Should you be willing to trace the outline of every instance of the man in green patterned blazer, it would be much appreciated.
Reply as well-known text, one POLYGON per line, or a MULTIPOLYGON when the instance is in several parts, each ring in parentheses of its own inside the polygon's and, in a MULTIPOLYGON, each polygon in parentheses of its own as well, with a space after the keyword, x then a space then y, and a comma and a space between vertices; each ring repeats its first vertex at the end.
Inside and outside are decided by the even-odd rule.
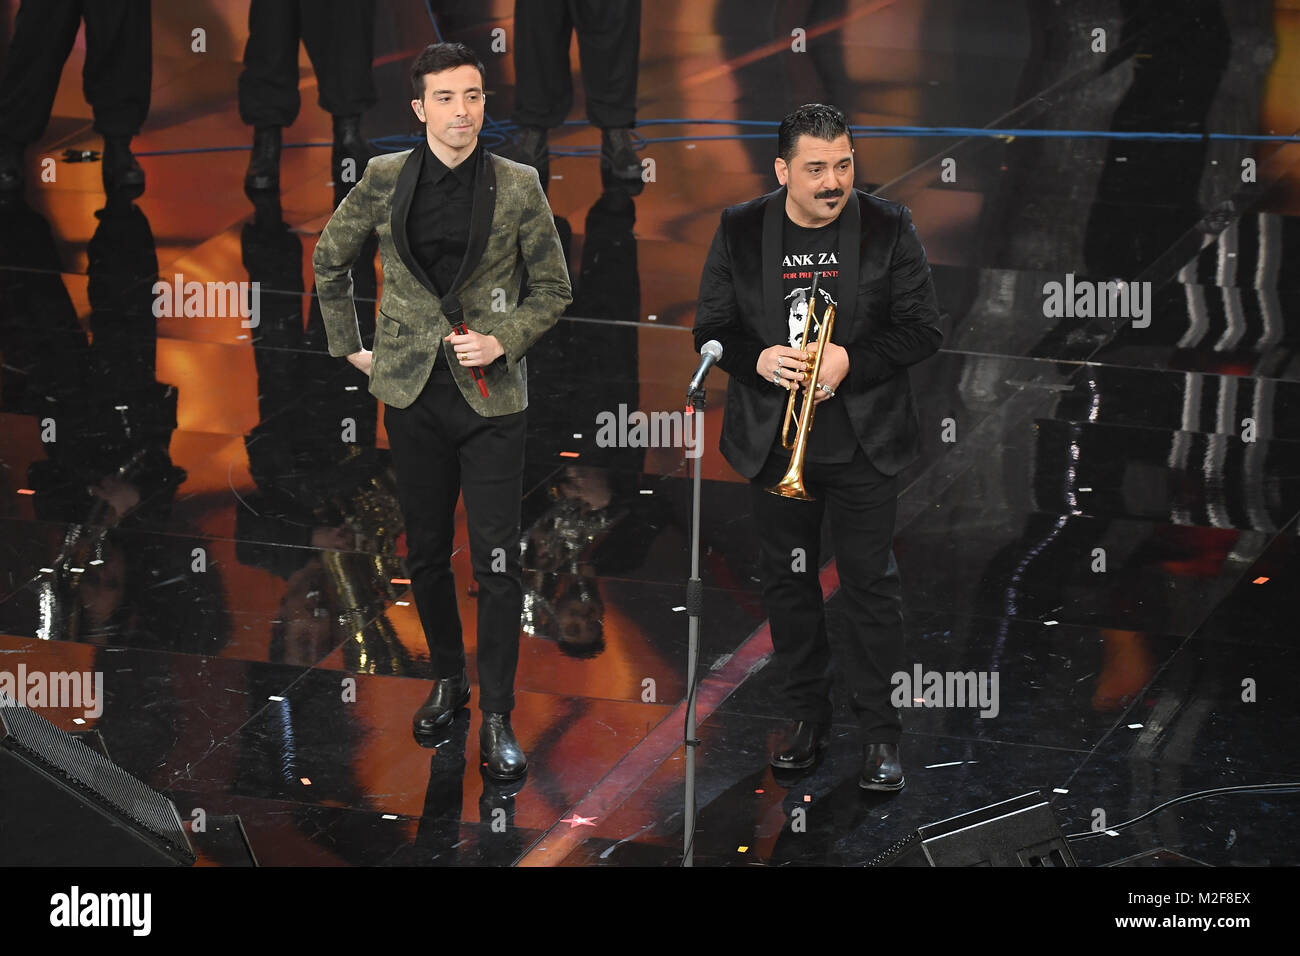
POLYGON ((411 150, 375 157, 326 225, 312 259, 331 356, 344 357, 370 376, 370 392, 382 401, 406 532, 412 592, 430 651, 435 686, 412 720, 418 741, 434 744, 470 695, 451 559, 456 499, 464 494, 472 565, 478 586, 476 655, 482 718, 479 743, 489 777, 514 780, 525 774, 527 761, 510 725, 522 606, 520 524, 527 387, 525 353, 555 322, 573 297, 555 222, 535 170, 491 154, 477 141, 484 117, 484 67, 472 51, 458 42, 428 46, 412 64, 413 111, 426 128, 425 142, 411 150), (373 352, 363 348, 356 316, 350 270, 371 231, 378 232, 383 278, 373 352))

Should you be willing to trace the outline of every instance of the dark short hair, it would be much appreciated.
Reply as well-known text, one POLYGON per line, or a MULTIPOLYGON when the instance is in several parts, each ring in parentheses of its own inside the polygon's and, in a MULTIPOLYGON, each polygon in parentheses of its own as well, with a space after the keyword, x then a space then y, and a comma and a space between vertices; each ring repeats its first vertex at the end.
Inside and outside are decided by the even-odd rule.
POLYGON ((793 158, 799 136, 807 134, 826 141, 833 141, 846 134, 852 147, 852 135, 843 113, 835 107, 822 104, 805 104, 785 116, 780 125, 778 133, 778 155, 788 164, 793 158))
POLYGON ((470 48, 460 42, 446 42, 428 45, 417 57, 411 65, 410 73, 414 98, 423 101, 425 89, 424 77, 428 74, 444 72, 465 65, 473 66, 479 71, 482 84, 486 86, 484 65, 470 48))

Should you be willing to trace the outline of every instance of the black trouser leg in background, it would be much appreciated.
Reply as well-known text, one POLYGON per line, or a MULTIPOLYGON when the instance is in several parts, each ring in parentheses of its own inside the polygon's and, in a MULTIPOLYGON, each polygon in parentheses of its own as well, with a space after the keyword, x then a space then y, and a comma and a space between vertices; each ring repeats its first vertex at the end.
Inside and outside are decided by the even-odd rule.
POLYGON ((550 129, 562 124, 573 104, 573 91, 569 63, 569 48, 573 25, 567 0, 515 0, 514 59, 516 78, 516 107, 511 119, 522 126, 532 126, 550 129))
POLYGON ((151 56, 150 10, 149 0, 97 0, 89 4, 79 0, 24 0, 17 13, 13 35, 0 80, 0 138, 22 146, 40 139, 47 127, 63 67, 74 42, 84 13, 86 23, 87 49, 83 75, 83 92, 94 113, 94 130, 102 136, 131 136, 138 132, 147 114, 150 100, 151 56))
POLYGON ((301 19, 302 39, 318 80, 318 103, 323 110, 334 116, 358 116, 374 106, 377 101, 372 75, 375 0, 303 0, 301 19))
POLYGON ((601 130, 635 126, 640 36, 641 0, 571 0, 572 15, 577 32, 588 120, 601 130))
POLYGON ((152 72, 151 5, 148 0, 86 0, 82 7, 86 30, 86 56, 83 71, 83 93, 94 114, 94 131, 104 137, 132 137, 138 133, 147 117, 150 104, 152 72))
POLYGON ((300 107, 298 60, 298 46, 301 33, 299 3, 282 0, 251 0, 249 10, 249 30, 243 58, 244 68, 238 79, 238 101, 241 120, 248 126, 290 126, 296 118, 300 107))

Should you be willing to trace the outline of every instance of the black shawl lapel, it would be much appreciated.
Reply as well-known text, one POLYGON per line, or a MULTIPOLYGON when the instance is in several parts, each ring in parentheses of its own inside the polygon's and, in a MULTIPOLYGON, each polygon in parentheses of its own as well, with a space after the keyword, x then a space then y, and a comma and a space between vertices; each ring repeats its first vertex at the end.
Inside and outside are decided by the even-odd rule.
POLYGON ((480 145, 479 161, 472 204, 467 250, 448 295, 439 297, 437 290, 422 267, 415 259, 410 249, 406 225, 415 190, 421 175, 425 150, 419 146, 415 147, 400 171, 395 190, 391 224, 392 238, 401 261, 434 296, 440 298, 445 312, 453 323, 460 321, 461 307, 457 293, 480 261, 490 235, 495 208, 495 171, 490 152, 480 145))
POLYGON ((400 171, 395 188, 391 219, 391 236, 400 259, 409 271, 437 298, 438 292, 420 264, 415 260, 409 245, 406 224, 415 189, 420 179, 426 143, 422 140, 411 152, 400 171))
POLYGON ((783 312, 784 300, 782 289, 783 224, 786 190, 783 186, 775 192, 768 194, 764 207, 760 264, 762 293, 762 326, 765 340, 783 343, 787 340, 786 324, 783 312))
POLYGON ((856 311, 858 275, 861 250, 861 217, 857 190, 851 187, 847 195, 845 205, 839 217, 838 244, 838 276, 836 281, 837 313, 836 328, 841 331, 837 344, 847 341, 846 335, 856 311))
POLYGON ((476 175, 466 252, 451 289, 459 292, 480 261, 489 239, 495 208, 495 171, 491 153, 480 145, 480 165, 476 175))

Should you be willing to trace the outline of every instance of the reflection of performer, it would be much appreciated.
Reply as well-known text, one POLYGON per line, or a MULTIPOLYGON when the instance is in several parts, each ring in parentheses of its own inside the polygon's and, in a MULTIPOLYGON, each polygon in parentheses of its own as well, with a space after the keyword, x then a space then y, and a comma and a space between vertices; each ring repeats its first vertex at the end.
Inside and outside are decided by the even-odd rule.
POLYGON ((477 142, 484 115, 483 66, 472 51, 457 42, 426 47, 412 66, 413 110, 426 127, 426 141, 414 149, 371 159, 360 182, 341 203, 321 235, 312 260, 332 357, 344 357, 370 375, 370 392, 385 403, 384 415, 407 534, 412 589, 437 680, 428 700, 414 715, 417 737, 434 736, 470 698, 451 557, 456 499, 464 493, 472 563, 479 589, 477 655, 483 721, 479 740, 489 774, 505 779, 522 776, 527 764, 509 722, 518 654, 522 597, 519 545, 527 387, 525 352, 553 325, 571 298, 566 266, 547 201, 534 170, 490 154, 477 142), (378 231, 385 280, 373 353, 362 346, 348 273, 372 228, 378 231), (528 274, 529 292, 520 300, 523 274, 528 274), (454 334, 453 323, 464 321, 469 330, 454 334))
MULTIPOLYGON (((906 368, 935 352, 941 341, 937 303, 926 259, 906 208, 855 190, 851 134, 839 110, 814 103, 792 112, 780 126, 775 170, 783 189, 724 211, 704 267, 694 333, 697 348, 713 337, 725 346, 721 364, 731 377, 721 438, 723 455, 751 484, 753 508, 762 541, 763 587, 777 663, 785 670, 785 703, 793 720, 771 758, 775 768, 809 767, 829 738, 830 653, 819 577, 822 514, 828 509, 848 621, 847 656, 840 663, 865 742, 862 788, 900 790, 904 781, 898 750, 902 720, 890 701, 891 675, 903 668, 901 585, 891 549, 899 471, 916 458, 918 423, 906 368), (793 500, 763 490, 779 481, 789 464, 780 429, 790 388, 800 388, 818 404, 802 476, 815 501, 793 500), (845 304, 837 316, 833 344, 811 343, 807 354, 786 343, 798 311, 796 290, 809 286, 815 274, 821 291, 845 304), (825 349, 815 391, 805 379, 817 347, 825 349)), ((813 306, 821 318, 824 300, 813 306)))
POLYGON ((605 470, 572 464, 549 488, 555 502, 525 531, 521 545, 525 587, 523 629, 527 634, 555 641, 562 652, 574 658, 592 658, 604 651, 603 622, 604 603, 596 579, 595 553, 630 511, 624 501, 615 501, 605 470))
MULTIPOLYGON (((241 230, 241 256, 251 281, 287 294, 266 297, 261 304, 259 324, 253 335, 260 420, 245 437, 250 473, 258 490, 241 498, 236 514, 236 554, 241 562, 257 566, 285 579, 285 592, 273 622, 267 656, 272 662, 312 665, 341 645, 345 667, 367 673, 408 673, 409 657, 382 609, 396 594, 390 579, 402 576, 395 541, 403 530, 388 452, 375 449, 376 400, 352 386, 367 382, 364 373, 313 348, 303 328, 301 295, 303 288, 301 239, 283 221, 278 192, 254 194, 255 218, 241 230), (355 422, 355 442, 339 441, 339 422, 355 422)), ((357 287, 364 285, 360 275, 374 273, 368 260, 353 270, 357 287)), ((314 307, 308 326, 322 322, 314 307)))
POLYGON ((61 542, 32 590, 21 590, 6 607, 21 621, 32 620, 38 637, 216 654, 229 639, 229 620, 219 568, 166 580, 162 570, 176 565, 184 530, 171 519, 170 510, 186 473, 171 461, 169 446, 176 424, 177 388, 155 378, 157 332, 151 291, 158 269, 154 237, 147 218, 124 190, 110 192, 88 247, 89 336, 82 327, 62 278, 63 268, 49 223, 21 200, 0 206, 0 288, 0 347, 5 353, 7 396, 14 410, 32 411, 57 426, 56 440, 43 444, 47 457, 30 464, 27 477, 36 518, 61 526, 61 542), (165 527, 169 535, 140 534, 165 527))

